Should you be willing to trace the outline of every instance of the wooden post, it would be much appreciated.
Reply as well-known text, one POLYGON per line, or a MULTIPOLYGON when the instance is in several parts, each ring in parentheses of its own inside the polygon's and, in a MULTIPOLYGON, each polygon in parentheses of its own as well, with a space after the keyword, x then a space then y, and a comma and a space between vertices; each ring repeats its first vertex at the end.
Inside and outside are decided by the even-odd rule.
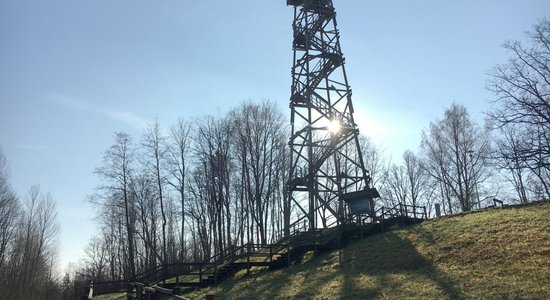
MULTIPOLYGON (((360 220, 359 227, 360 235, 360 239, 363 239, 363 225, 364 223, 362 217, 360 220)), ((343 245, 339 245, 339 248, 343 247, 341 246, 343 245)))
POLYGON ((126 292, 127 294, 127 298, 128 300, 132 300, 133 291, 133 287, 131 286, 130 281, 127 281, 127 288, 126 292))
POLYGON ((154 288, 150 287, 144 287, 145 293, 146 291, 147 298, 148 300, 152 300, 157 298, 156 295, 156 290, 154 288))
POLYGON ((404 225, 404 219, 403 208, 403 204, 401 203, 399 203, 399 206, 401 218, 401 224, 404 225))
POLYGON ((250 273, 250 253, 251 249, 250 244, 249 242, 247 245, 247 254, 246 252, 247 260, 247 275, 251 274, 250 273))
POLYGON ((290 268, 291 262, 290 251, 290 247, 288 243, 287 245, 287 253, 288 265, 290 268))
POLYGON ((214 283, 217 284, 217 271, 218 263, 216 262, 214 262, 214 283))
POLYGON ((341 266, 342 258, 342 223, 339 222, 339 220, 337 220, 338 224, 338 261, 341 266))
POLYGON ((385 213, 385 209, 382 205, 381 210, 381 217, 380 222, 381 228, 381 232, 384 232, 384 223, 385 213))
POLYGON ((317 252, 317 238, 314 232, 313 237, 313 242, 314 254, 318 253, 317 252))
POLYGON ((423 219, 427 220, 428 218, 426 208, 424 205, 423 210, 424 214, 424 218, 423 219))
POLYGON ((142 299, 142 295, 143 287, 141 284, 137 284, 136 287, 136 295, 135 299, 140 300, 142 299))

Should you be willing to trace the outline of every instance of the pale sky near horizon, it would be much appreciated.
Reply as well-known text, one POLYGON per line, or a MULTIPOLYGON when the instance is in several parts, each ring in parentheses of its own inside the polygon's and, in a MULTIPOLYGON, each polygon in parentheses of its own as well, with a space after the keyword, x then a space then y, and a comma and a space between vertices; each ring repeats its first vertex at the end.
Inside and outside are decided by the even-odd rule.
MULTIPOLYGON (((114 131, 126 131, 138 140, 143 128, 157 116, 162 126, 169 127, 180 116, 191 118, 207 114, 222 114, 246 99, 271 99, 288 115, 292 58, 291 42, 293 9, 284 1, 232 0, 175 1, 101 0, 71 0, 45 1, 5 0, 0 2, 0 144, 9 161, 13 186, 22 198, 31 185, 38 184, 58 202, 60 228, 60 270, 83 257, 83 249, 96 230, 91 206, 84 201, 98 183, 93 171, 101 162, 103 152, 112 144, 114 131)), ((354 93, 355 117, 362 132, 387 149, 396 161, 405 149, 418 149, 421 130, 440 115, 453 101, 466 105, 472 116, 481 122, 492 95, 485 89, 486 73, 497 64, 507 61, 502 43, 510 39, 526 40, 523 33, 541 19, 550 15, 550 0, 532 0, 396 1, 334 0, 348 77, 354 93)))

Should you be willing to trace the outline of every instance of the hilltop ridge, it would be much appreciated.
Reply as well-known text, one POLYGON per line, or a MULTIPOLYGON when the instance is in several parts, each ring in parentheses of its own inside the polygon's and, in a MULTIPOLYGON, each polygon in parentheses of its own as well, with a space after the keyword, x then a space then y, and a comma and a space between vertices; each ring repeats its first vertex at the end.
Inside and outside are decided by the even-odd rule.
POLYGON ((288 268, 267 272, 259 272, 251 275, 239 274, 234 278, 216 286, 195 291, 184 296, 194 299, 201 299, 206 295, 215 295, 217 299, 372 299, 429 298, 448 299, 491 298, 507 299, 516 298, 539 299, 550 298, 550 201, 545 201, 522 206, 515 206, 502 209, 494 209, 434 219, 417 225, 394 228, 390 231, 354 242, 340 252, 334 251, 316 256, 308 252, 302 261, 288 268))

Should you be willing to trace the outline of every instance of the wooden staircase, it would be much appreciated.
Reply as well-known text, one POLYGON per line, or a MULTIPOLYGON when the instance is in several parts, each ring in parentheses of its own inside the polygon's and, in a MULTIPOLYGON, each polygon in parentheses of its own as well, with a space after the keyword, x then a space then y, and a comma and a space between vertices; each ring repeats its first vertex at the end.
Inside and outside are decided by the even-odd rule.
POLYGON ((94 283, 94 294, 98 295, 122 291, 126 289, 127 284, 134 286, 136 293, 130 296, 136 299, 151 299, 150 293, 160 293, 172 295, 174 299, 183 299, 176 294, 182 289, 188 287, 203 287, 219 283, 234 276, 238 272, 244 270, 250 271, 251 267, 267 267, 271 270, 281 269, 301 260, 307 251, 313 251, 317 253, 343 248, 352 241, 376 234, 387 230, 397 224, 407 225, 422 222, 427 216, 424 208, 404 205, 398 205, 391 208, 381 208, 376 212, 377 218, 371 218, 367 216, 352 223, 343 224, 337 227, 305 231, 296 231, 276 243, 268 245, 246 244, 239 247, 233 247, 204 261, 196 263, 183 262, 160 266, 137 275, 134 281, 115 281, 106 283, 98 282, 94 283))
POLYGON ((201 283, 204 287, 205 286, 217 283, 229 278, 239 271, 246 268, 246 266, 242 263, 232 262, 234 263, 229 263, 225 265, 214 273, 203 279, 202 279, 201 283))

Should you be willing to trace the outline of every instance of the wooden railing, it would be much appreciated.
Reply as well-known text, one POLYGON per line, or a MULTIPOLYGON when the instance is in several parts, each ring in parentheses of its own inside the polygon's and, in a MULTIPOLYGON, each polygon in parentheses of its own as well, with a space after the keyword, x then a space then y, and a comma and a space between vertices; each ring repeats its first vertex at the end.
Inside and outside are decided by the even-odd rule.
POLYGON ((378 209, 375 213, 375 222, 380 223, 382 231, 384 231, 384 227, 390 223, 390 225, 397 223, 406 224, 413 222, 417 222, 420 220, 424 220, 428 219, 426 208, 423 206, 414 206, 400 203, 390 208, 382 207, 378 209))
POLYGON ((236 247, 231 247, 201 262, 196 263, 182 262, 159 266, 136 275, 135 281, 150 284, 157 283, 170 278, 175 278, 178 283, 180 276, 187 276, 187 281, 182 283, 200 283, 208 276, 213 275, 216 277, 218 271, 226 265, 233 263, 246 263, 251 266, 256 262, 272 262, 275 256, 282 255, 288 251, 289 245, 285 243, 270 244, 266 245, 249 243, 236 247), (195 279, 189 282, 189 278, 195 279))
POLYGON ((428 218, 427 214, 426 207, 422 206, 416 206, 405 204, 400 203, 390 208, 387 208, 383 206, 377 210, 375 214, 378 218, 387 219, 400 217, 418 219, 426 219, 428 218))
POLYGON ((137 300, 148 299, 162 299, 167 296, 174 300, 190 300, 187 298, 176 294, 176 293, 173 289, 169 289, 160 287, 149 287, 142 283, 136 282, 130 282, 129 284, 134 287, 135 293, 132 298, 137 300))
MULTIPOLYGON (((306 230, 299 227, 300 222, 294 222, 289 235, 280 239, 275 243, 266 245, 250 243, 239 246, 233 246, 200 262, 178 262, 165 265, 161 265, 138 274, 131 280, 123 280, 107 282, 98 282, 94 284, 95 294, 102 294, 125 290, 127 285, 131 282, 135 284, 152 285, 174 278, 176 284, 201 286, 207 277, 211 276, 217 281, 219 271, 229 264, 238 264, 240 270, 245 269, 250 270, 251 266, 268 265, 273 262, 276 256, 288 255, 292 247, 307 245, 320 246, 327 243, 341 234, 336 230, 332 231, 325 229, 306 230)), ((421 219, 427 219, 426 207, 403 204, 398 204, 390 208, 382 207, 375 211, 374 216, 364 216, 365 220, 361 220, 358 224, 379 223, 383 226, 385 221, 390 220, 411 218, 416 220, 421 219)))
POLYGON ((289 244, 281 242, 280 243, 264 245, 250 243, 237 247, 232 247, 201 262, 179 262, 165 265, 161 265, 141 273, 137 274, 133 280, 122 280, 106 282, 99 282, 95 283, 96 290, 95 295, 110 293, 125 290, 130 281, 135 286, 141 284, 145 286, 153 285, 171 278, 175 278, 176 284, 200 286, 207 277, 212 276, 216 282, 220 270, 227 265, 238 263, 241 269, 250 269, 250 267, 260 265, 268 265, 273 262, 275 257, 285 255, 289 250, 289 244), (179 277, 184 277, 181 281, 179 277))
POLYGON ((127 280, 116 280, 118 281, 98 282, 94 282, 93 287, 94 291, 94 295, 99 295, 111 293, 125 290, 127 287, 127 280))

